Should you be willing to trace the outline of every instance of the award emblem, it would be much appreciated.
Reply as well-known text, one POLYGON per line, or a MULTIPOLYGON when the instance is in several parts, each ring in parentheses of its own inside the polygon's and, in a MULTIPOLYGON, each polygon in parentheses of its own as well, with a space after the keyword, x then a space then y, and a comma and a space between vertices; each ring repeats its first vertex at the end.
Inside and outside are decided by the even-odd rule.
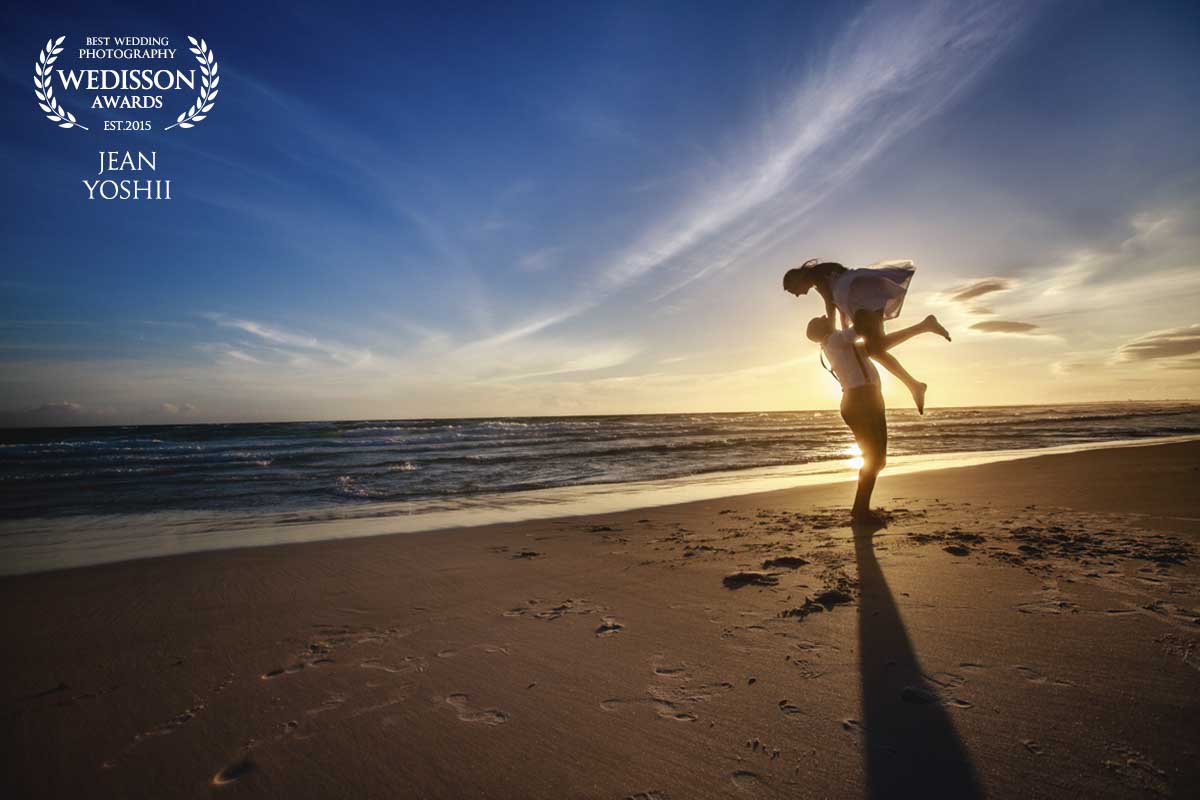
MULTIPOLYGON (((207 119, 219 94, 219 63, 205 39, 186 36, 194 61, 179 57, 170 37, 142 36, 85 36, 81 47, 68 49, 66 35, 48 39, 33 67, 36 102, 46 119, 60 127, 88 133, 169 131, 191 129, 207 119), (59 60, 72 62, 65 68, 59 60)), ((133 180, 105 177, 101 180, 82 180, 90 200, 170 200, 170 179, 133 180)), ((108 172, 130 170, 158 170, 157 153, 100 150, 98 177, 108 172)))

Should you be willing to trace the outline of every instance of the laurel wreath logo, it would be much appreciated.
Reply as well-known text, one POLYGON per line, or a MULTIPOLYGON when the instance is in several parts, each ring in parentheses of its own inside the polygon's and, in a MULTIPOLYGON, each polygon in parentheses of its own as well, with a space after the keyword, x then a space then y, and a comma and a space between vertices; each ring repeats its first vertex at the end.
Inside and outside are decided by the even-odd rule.
POLYGON ((75 116, 61 105, 54 96, 51 78, 53 70, 52 66, 63 49, 62 44, 66 36, 60 36, 57 40, 49 39, 40 53, 38 62, 35 63, 35 93, 39 101, 38 105, 50 121, 58 123, 58 127, 66 129, 77 127, 85 131, 89 129, 78 123, 75 116))
POLYGON ((218 86, 220 78, 218 74, 218 63, 215 59, 213 52, 207 45, 204 39, 198 40, 191 36, 187 36, 192 46, 190 50, 200 65, 202 76, 201 88, 195 103, 187 110, 177 117, 177 121, 163 130, 169 130, 177 126, 185 129, 194 127, 195 123, 204 120, 213 107, 214 101, 218 93, 218 86))

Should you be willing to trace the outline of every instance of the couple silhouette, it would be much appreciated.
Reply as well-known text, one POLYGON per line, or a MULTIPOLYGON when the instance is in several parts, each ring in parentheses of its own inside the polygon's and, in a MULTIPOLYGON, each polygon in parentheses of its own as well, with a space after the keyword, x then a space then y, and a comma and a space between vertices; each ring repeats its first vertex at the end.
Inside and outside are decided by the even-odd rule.
POLYGON ((842 386, 841 414, 861 450, 863 461, 851 516, 856 523, 882 524, 885 520, 869 507, 877 476, 887 462, 887 425, 879 375, 872 361, 876 361, 907 386, 921 415, 924 411, 927 385, 915 379, 890 352, 896 346, 920 334, 933 333, 950 341, 950 333, 931 314, 920 323, 889 334, 884 332, 884 321, 898 317, 915 270, 911 261, 890 261, 858 269, 848 269, 840 263, 813 259, 784 273, 783 289, 799 298, 814 289, 825 302, 825 315, 812 319, 807 326, 807 337, 819 345, 832 373, 842 386))

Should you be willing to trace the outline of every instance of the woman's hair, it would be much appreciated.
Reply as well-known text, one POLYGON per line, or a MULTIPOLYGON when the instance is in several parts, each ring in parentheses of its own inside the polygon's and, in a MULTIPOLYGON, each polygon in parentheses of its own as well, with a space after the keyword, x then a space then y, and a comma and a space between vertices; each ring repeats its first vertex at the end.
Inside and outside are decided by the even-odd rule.
POLYGON ((824 262, 814 258, 803 263, 800 267, 789 269, 785 274, 783 280, 783 288, 788 289, 794 287, 811 286, 819 281, 827 279, 833 275, 846 271, 845 267, 841 264, 836 262, 824 262))

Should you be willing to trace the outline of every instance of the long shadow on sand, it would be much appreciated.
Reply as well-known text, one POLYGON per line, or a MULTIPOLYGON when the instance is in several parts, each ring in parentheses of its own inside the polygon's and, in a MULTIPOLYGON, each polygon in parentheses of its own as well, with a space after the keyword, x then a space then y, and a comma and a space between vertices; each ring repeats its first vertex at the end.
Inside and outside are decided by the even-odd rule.
POLYGON ((891 592, 874 553, 873 535, 876 528, 854 527, 855 547, 861 595, 859 629, 859 644, 867 778, 870 798, 935 797, 958 798, 978 798, 983 796, 972 762, 931 682, 922 671, 891 592))

